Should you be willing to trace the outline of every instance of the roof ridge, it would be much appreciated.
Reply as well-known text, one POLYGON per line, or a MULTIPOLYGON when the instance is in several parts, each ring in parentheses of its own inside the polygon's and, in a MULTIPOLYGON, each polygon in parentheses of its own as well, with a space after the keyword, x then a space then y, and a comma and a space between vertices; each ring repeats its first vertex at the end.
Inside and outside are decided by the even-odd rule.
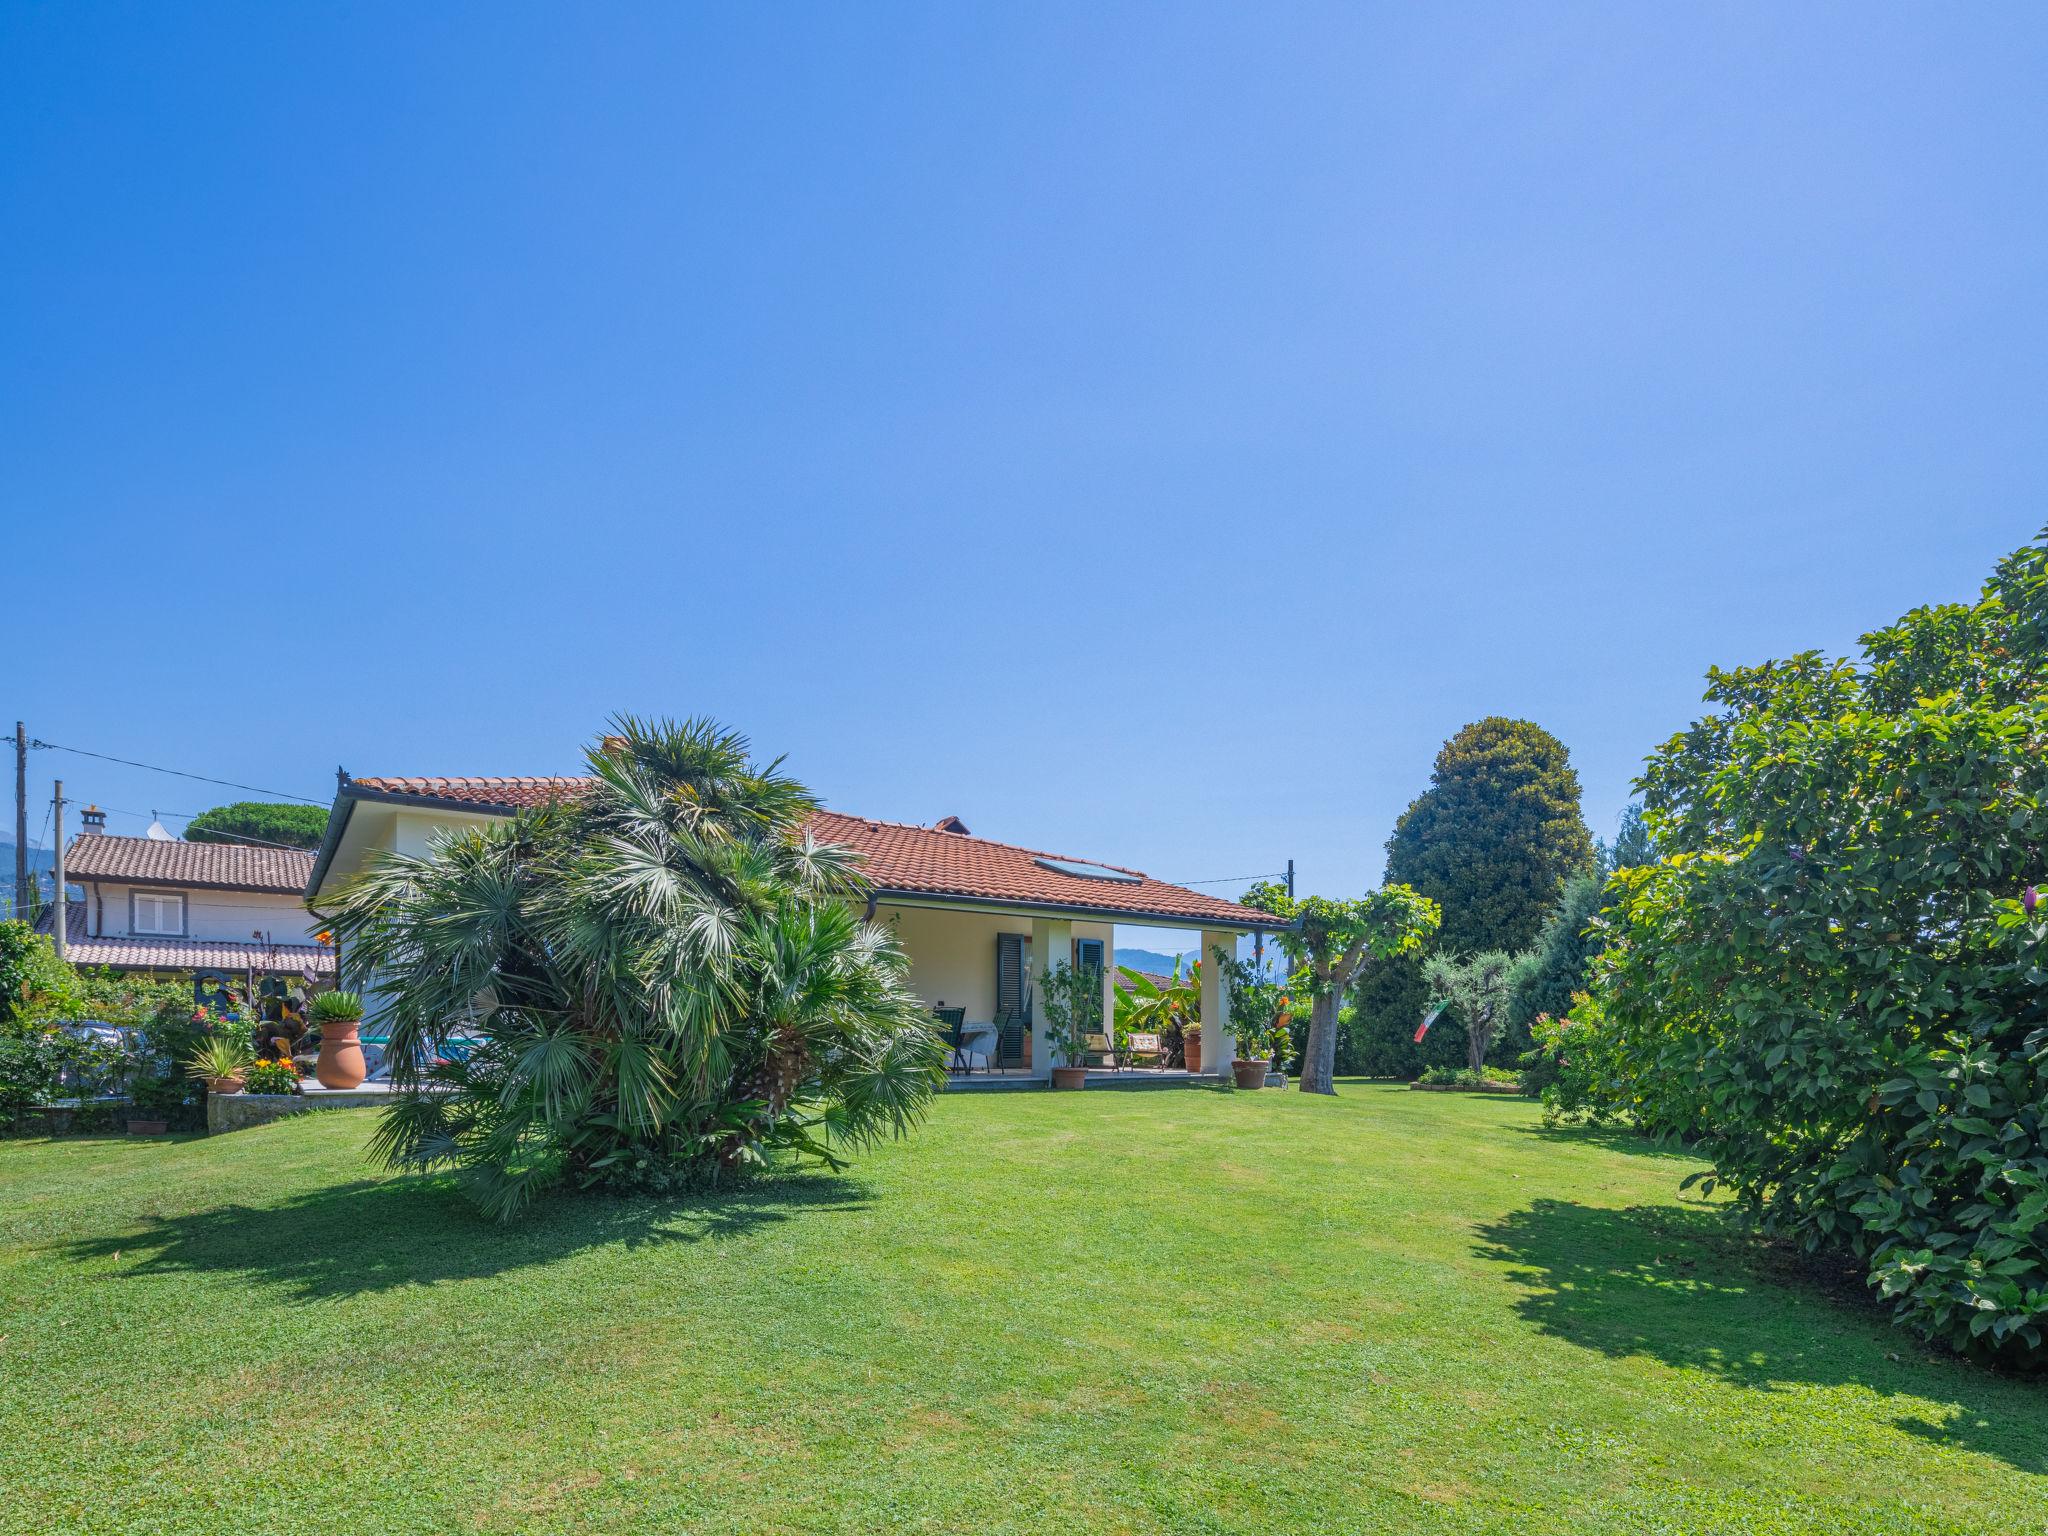
MULTIPOLYGON (((919 832, 955 841, 964 840, 1002 848, 1041 859, 1051 859, 1067 863, 1086 864, 1147 880, 1154 879, 1143 871, 1075 855, 1062 854, 966 833, 947 833, 930 826, 861 816, 855 813, 833 811, 826 807, 819 808, 827 813, 874 825, 919 832)), ((1163 885, 1169 882, 1156 881, 1163 885)))
POLYGON ((587 774, 526 774, 504 775, 442 774, 370 774, 349 776, 348 783, 405 782, 431 782, 477 784, 579 783, 596 783, 595 776, 587 774))

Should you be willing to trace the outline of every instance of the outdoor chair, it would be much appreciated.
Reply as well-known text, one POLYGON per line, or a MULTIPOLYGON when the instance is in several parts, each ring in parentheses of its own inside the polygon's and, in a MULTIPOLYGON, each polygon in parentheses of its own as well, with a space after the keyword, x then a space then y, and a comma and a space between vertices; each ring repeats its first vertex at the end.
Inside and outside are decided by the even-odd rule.
POLYGON ((966 1011, 965 1007, 951 1008, 935 1007, 932 1011, 944 1040, 952 1052, 948 1071, 971 1072, 971 1062, 966 1050, 964 1025, 966 1011))
POLYGON ((997 1070, 1023 1067, 1025 1063, 1024 1053, 1026 1032, 1026 1025, 1022 1015, 1007 1011, 998 1015, 990 1065, 997 1070))
POLYGON ((1122 1071, 1122 1062, 1109 1039, 1104 1034, 1091 1034, 1085 1037, 1085 1048, 1083 1065, 1090 1067, 1105 1067, 1118 1071, 1122 1071))

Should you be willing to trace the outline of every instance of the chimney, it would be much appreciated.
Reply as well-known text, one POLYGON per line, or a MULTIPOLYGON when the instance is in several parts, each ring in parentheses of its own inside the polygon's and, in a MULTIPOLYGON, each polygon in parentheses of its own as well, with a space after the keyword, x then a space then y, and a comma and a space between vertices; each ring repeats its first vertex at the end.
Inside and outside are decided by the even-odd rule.
POLYGON ((933 824, 933 830, 961 835, 971 835, 967 826, 957 815, 946 815, 933 824))
POLYGON ((106 813, 95 805, 89 805, 81 814, 81 835, 106 835, 106 813))

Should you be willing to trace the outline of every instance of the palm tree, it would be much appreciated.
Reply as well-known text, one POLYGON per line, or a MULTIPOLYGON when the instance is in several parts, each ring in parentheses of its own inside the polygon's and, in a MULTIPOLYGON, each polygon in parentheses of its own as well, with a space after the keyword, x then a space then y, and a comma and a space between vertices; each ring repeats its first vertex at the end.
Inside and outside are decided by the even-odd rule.
POLYGON ((840 1164, 835 1149, 908 1130, 943 1080, 943 1050, 906 978, 906 961, 890 935, 855 915, 864 892, 852 854, 811 840, 803 827, 817 801, 776 763, 753 764, 746 739, 703 719, 676 724, 621 718, 588 754, 591 787, 574 800, 439 840, 425 855, 383 854, 343 892, 332 918, 353 978, 376 997, 397 1091, 373 1145, 394 1166, 456 1169, 484 1210, 504 1219, 563 1178, 583 1185, 616 1180, 637 1170, 691 1171, 707 1179, 789 1149, 840 1164))

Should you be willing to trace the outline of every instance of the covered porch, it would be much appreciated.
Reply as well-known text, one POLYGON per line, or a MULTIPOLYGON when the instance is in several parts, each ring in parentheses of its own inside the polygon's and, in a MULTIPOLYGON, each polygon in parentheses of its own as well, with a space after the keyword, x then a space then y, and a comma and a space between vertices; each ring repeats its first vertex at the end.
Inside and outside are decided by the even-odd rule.
MULTIPOLYGON (((942 900, 883 899, 877 901, 872 919, 894 931, 909 957, 911 985, 934 1014, 934 1027, 948 1042, 949 1087, 993 1090, 1046 1085, 1055 1062, 1039 1000, 1047 973, 1060 963, 1097 969, 1101 977, 1105 1033, 1115 1013, 1116 921, 1137 922, 1139 915, 1081 909, 1056 912, 942 900)), ((1107 1051, 1089 1061, 1088 1086, 1163 1086, 1228 1080, 1235 1049, 1229 1021, 1228 991, 1218 967, 1207 963, 1201 973, 1202 1060, 1198 1072, 1142 1060, 1120 1061, 1107 1051)), ((1249 920, 1240 925, 1198 928, 1201 953, 1208 957, 1216 947, 1234 955, 1239 937, 1254 927, 1249 920)))

